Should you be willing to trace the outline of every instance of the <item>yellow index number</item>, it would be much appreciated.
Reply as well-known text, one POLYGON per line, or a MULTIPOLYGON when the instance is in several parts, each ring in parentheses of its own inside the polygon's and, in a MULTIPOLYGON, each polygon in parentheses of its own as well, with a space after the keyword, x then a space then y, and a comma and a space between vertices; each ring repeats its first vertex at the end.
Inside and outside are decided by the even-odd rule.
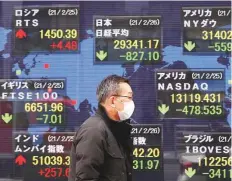
POLYGON ((138 48, 138 40, 114 40, 114 49, 125 49, 138 48))
POLYGON ((26 103, 24 109, 25 107, 25 111, 28 112, 49 112, 47 111, 56 112, 63 112, 64 107, 63 103, 51 103, 50 105, 47 103, 33 102, 35 103, 26 103))
POLYGON ((113 41, 114 47, 114 49, 133 49, 131 48, 138 49, 142 49, 146 48, 151 49, 157 49, 159 45, 159 39, 155 39, 145 40, 144 39, 138 40, 131 40, 127 39, 129 40, 115 40, 113 41))
POLYGON ((78 37, 78 34, 76 29, 68 29, 64 30, 60 29, 49 29, 47 30, 40 30, 40 38, 42 39, 46 38, 51 39, 57 39, 55 38, 61 39, 63 38, 70 39, 72 38, 73 39, 78 37))
POLYGON ((139 157, 139 158, 143 157, 152 158, 156 158, 160 156, 160 149, 158 148, 135 148, 133 152, 133 154, 135 157, 139 157))
POLYGON ((212 31, 208 31, 204 30, 206 31, 202 31, 202 39, 205 40, 211 40, 215 39, 220 40, 232 40, 232 30, 220 30, 214 31, 210 30, 212 31))
POLYGON ((53 165, 51 166, 58 165, 70 165, 70 156, 63 157, 61 156, 33 156, 32 159, 32 164, 35 165, 48 166, 53 165))

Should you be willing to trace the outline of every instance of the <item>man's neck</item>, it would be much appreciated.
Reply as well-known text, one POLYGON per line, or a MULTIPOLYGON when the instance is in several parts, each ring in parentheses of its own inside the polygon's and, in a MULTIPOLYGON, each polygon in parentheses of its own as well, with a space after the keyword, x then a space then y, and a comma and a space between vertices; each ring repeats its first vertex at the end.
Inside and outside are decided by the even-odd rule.
POLYGON ((105 111, 105 112, 110 119, 114 121, 116 121, 120 120, 120 119, 117 112, 114 111, 116 110, 112 110, 114 109, 106 105, 102 104, 101 105, 105 111))

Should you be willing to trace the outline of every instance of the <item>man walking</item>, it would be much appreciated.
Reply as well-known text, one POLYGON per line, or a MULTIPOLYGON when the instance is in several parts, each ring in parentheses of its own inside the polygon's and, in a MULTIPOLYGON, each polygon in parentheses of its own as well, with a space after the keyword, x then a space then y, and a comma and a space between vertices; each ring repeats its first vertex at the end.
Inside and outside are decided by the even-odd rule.
POLYGON ((133 100, 133 93, 128 80, 122 77, 116 75, 112 75, 105 78, 99 85, 97 89, 97 97, 99 104, 96 115, 91 117, 84 122, 74 136, 74 140, 71 151, 71 160, 69 181, 131 181, 132 179, 132 162, 131 158, 132 152, 130 134, 131 130, 130 119, 134 111, 135 107, 133 100))

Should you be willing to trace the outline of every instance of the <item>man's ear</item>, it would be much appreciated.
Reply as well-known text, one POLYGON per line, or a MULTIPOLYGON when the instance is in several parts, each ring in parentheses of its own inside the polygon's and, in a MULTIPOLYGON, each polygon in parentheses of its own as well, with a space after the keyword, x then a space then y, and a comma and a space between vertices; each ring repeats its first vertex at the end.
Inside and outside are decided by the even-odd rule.
POLYGON ((115 99, 115 97, 111 96, 109 100, 110 102, 111 107, 115 108, 115 103, 114 105, 115 99))

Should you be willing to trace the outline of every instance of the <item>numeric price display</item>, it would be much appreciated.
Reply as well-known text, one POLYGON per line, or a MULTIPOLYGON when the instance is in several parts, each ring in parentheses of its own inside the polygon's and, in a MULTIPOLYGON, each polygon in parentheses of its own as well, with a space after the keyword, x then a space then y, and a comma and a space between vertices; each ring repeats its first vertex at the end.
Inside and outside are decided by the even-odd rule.
POLYGON ((24 108, 26 112, 33 113, 38 113, 38 115, 36 119, 39 123, 46 124, 50 124, 56 126, 54 125, 61 126, 64 122, 65 104, 62 102, 49 102, 43 101, 45 102, 36 102, 30 103, 32 102, 26 103, 25 102, 24 108))
POLYGON ((16 165, 24 166, 27 171, 29 173, 23 176, 29 180, 44 180, 48 181, 56 179, 62 181, 67 179, 69 174, 70 156, 69 154, 73 140, 74 134, 73 132, 39 132, 28 135, 25 135, 25 133, 19 132, 15 132, 15 153, 17 156, 15 160, 16 165))
MULTIPOLYGON (((197 146, 189 146, 190 150, 196 153, 197 154, 204 154, 205 156, 206 157, 198 158, 198 166, 200 169, 201 173, 211 179, 214 179, 231 180, 232 176, 231 168, 232 164, 231 149, 231 129, 230 127, 230 131, 226 132, 208 132, 201 134, 207 134, 207 138, 205 141, 204 136, 197 135, 199 141, 196 141, 201 144, 197 146)), ((189 143, 191 144, 193 140, 189 143)))
POLYGON ((151 178, 154 178, 163 181, 164 178, 163 173, 163 161, 162 140, 162 127, 159 125, 133 125, 132 132, 133 146, 134 144, 133 153, 133 181, 138 181, 142 179, 147 180, 151 180, 151 178))
MULTIPOLYGON (((36 123, 47 125, 49 124, 55 126, 61 126, 65 121, 65 110, 66 102, 64 96, 66 96, 66 83, 65 79, 26 79, 28 80, 22 79, 2 79, 0 82, 1 93, 0 97, 0 101, 9 100, 16 101, 24 108, 23 113, 32 119, 35 119, 36 123)), ((15 117, 15 122, 18 122, 18 117, 16 112, 15 117)))
POLYGON ((13 19, 13 27, 15 30, 14 54, 18 55, 25 54, 25 52, 29 52, 33 53, 44 52, 78 53, 79 51, 79 37, 80 39, 79 30, 79 6, 60 5, 62 6, 52 7, 41 6, 39 7, 15 7, 15 13, 13 19))
POLYGON ((136 16, 94 16, 95 38, 95 63, 99 63, 103 64, 108 63, 119 63, 142 62, 146 64, 152 64, 161 61, 161 50, 162 44, 161 33, 161 18, 158 16, 144 16, 140 17, 136 16))
POLYGON ((157 106, 157 110, 160 116, 164 115, 170 119, 175 118, 183 118, 216 119, 225 117, 225 112, 223 107, 223 103, 225 95, 224 89, 225 85, 224 78, 224 70, 222 69, 218 70, 214 69, 207 69, 203 70, 197 69, 190 71, 186 70, 157 70, 156 74, 156 78, 157 84, 156 83, 157 95, 160 103, 157 106), (215 90, 215 84, 216 84, 219 89, 215 90))
POLYGON ((213 53, 217 55, 221 55, 221 53, 225 53, 229 55, 232 49, 231 48, 232 33, 231 26, 231 7, 196 7, 192 8, 188 7, 182 8, 183 40, 183 52, 186 54, 191 54, 198 53, 207 55, 211 55, 213 53))
POLYGON ((28 163, 31 168, 30 170, 34 175, 34 176, 30 178, 34 179, 43 180, 49 181, 52 180, 60 180, 60 181, 64 180, 68 180, 69 173, 70 157, 69 155, 64 155, 61 154, 57 155, 35 155, 31 156, 31 158, 26 161, 30 162, 28 163))

